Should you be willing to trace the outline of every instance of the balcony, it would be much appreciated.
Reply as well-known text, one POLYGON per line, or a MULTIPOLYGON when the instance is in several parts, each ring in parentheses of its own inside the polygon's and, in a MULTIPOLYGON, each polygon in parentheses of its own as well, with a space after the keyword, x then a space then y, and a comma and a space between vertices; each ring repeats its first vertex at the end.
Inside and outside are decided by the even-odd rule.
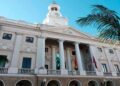
POLYGON ((34 74, 34 70, 32 69, 18 69, 18 74, 34 74))
POLYGON ((0 74, 7 74, 8 72, 8 68, 2 68, 1 66, 0 70, 0 74))
POLYGON ((86 74, 92 76, 96 76, 96 72, 94 71, 86 71, 86 74))
POLYGON ((47 70, 47 75, 61 75, 61 71, 59 70, 47 70))
POLYGON ((103 72, 104 76, 112 76, 112 73, 110 72, 104 72, 104 74, 103 72))
POLYGON ((68 75, 80 75, 80 72, 78 71, 72 70, 74 71, 68 71, 68 75))

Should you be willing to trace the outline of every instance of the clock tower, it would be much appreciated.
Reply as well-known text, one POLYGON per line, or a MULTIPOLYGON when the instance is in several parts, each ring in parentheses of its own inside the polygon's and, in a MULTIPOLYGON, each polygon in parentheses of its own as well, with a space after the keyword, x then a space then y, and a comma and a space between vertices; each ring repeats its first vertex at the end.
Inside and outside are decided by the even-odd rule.
POLYGON ((48 9, 48 13, 44 21, 43 20, 43 24, 51 25, 56 26, 66 26, 68 24, 68 20, 64 17, 62 15, 60 11, 60 6, 55 2, 53 2, 53 3, 49 5, 48 9))

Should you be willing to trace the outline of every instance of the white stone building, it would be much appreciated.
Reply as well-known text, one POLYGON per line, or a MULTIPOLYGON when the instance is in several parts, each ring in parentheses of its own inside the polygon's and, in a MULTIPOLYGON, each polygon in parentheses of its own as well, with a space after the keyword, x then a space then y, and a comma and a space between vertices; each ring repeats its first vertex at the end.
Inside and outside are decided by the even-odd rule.
POLYGON ((22 21, 13 20, 2 17, 0 17, 0 86, 119 86, 120 82, 120 44, 110 44, 109 41, 103 43, 98 39, 83 33, 73 28, 68 25, 68 20, 62 16, 59 5, 55 3, 52 3, 48 8, 48 13, 45 19, 42 24, 32 24, 22 21))

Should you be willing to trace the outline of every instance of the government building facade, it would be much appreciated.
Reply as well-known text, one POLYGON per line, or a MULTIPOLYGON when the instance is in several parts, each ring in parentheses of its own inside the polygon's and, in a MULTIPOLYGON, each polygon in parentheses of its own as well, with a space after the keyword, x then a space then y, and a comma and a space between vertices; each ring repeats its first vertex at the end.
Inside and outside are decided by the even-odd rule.
POLYGON ((79 31, 73 28, 68 25, 68 19, 62 16, 59 5, 55 3, 53 3, 49 5, 48 9, 48 13, 42 24, 34 24, 28 23, 24 21, 14 20, 8 19, 4 17, 0 17, 0 86, 119 86, 120 84, 120 45, 119 43, 113 44, 109 43, 109 41, 107 41, 103 43, 100 39, 90 36, 79 31))

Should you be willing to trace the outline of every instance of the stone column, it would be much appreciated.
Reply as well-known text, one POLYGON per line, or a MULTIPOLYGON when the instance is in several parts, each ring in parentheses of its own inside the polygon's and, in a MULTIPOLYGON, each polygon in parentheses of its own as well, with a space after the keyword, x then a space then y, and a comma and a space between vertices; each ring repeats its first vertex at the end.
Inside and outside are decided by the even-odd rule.
POLYGON ((19 57, 20 51, 22 40, 22 34, 17 33, 16 36, 15 42, 14 45, 13 55, 10 67, 9 68, 8 73, 18 73, 18 69, 19 63, 18 65, 19 61, 19 57))
POLYGON ((116 71, 115 72, 114 67, 111 61, 111 58, 109 52, 109 48, 104 48, 104 52, 106 57, 108 61, 109 69, 110 67, 110 72, 111 72, 113 76, 117 76, 116 71))
POLYGON ((76 56, 77 56, 78 69, 81 75, 86 75, 86 73, 83 67, 83 64, 81 55, 79 47, 79 43, 76 42, 75 45, 76 56))
POLYGON ((63 40, 59 40, 59 50, 61 63, 61 74, 68 74, 67 70, 65 68, 65 60, 64 51, 64 47, 63 43, 64 41, 63 40))
POLYGON ((67 50, 67 57, 68 65, 67 63, 68 67, 68 70, 71 71, 72 70, 71 67, 71 58, 70 49, 69 48, 65 49, 67 50))
POLYGON ((91 45, 89 45, 89 48, 91 56, 92 61, 93 61, 93 57, 94 58, 96 62, 97 68, 96 68, 94 63, 92 63, 97 75, 100 76, 104 75, 103 74, 102 70, 101 72, 100 69, 100 65, 96 55, 95 56, 96 52, 95 54, 96 51, 95 46, 91 45))
POLYGON ((37 48, 37 54, 36 63, 36 67, 35 71, 36 73, 45 74, 47 73, 47 70, 45 68, 45 38, 43 37, 38 37, 37 48))
POLYGON ((54 46, 52 46, 52 69, 55 70, 56 70, 56 47, 54 46))

